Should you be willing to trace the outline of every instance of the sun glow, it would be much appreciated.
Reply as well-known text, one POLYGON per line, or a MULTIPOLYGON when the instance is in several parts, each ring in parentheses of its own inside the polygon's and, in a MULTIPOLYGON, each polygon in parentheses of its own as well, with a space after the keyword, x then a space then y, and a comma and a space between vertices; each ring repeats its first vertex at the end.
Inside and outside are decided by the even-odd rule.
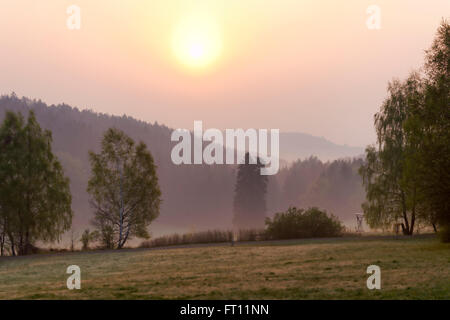
POLYGON ((219 58, 222 50, 222 44, 221 35, 217 23, 211 18, 204 15, 196 14, 184 18, 176 27, 173 33, 172 44, 172 49, 175 56, 180 63, 187 67, 195 69, 208 67, 219 58))

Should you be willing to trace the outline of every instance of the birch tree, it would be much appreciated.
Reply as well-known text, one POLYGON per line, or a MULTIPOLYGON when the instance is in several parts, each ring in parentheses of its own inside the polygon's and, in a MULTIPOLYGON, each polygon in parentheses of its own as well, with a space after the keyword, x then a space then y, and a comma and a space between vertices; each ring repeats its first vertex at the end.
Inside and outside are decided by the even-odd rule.
POLYGON ((387 227, 395 223, 401 223, 402 230, 405 235, 412 235, 421 209, 420 204, 419 180, 417 170, 417 154, 420 147, 420 142, 405 131, 405 125, 415 108, 422 103, 423 98, 422 91, 422 82, 418 74, 414 73, 404 82, 396 80, 389 84, 389 96, 385 101, 380 111, 375 116, 375 126, 377 133, 377 147, 369 146, 366 150, 366 162, 360 169, 366 191, 366 201, 363 205, 366 220, 371 227, 387 227))
POLYGON ((123 132, 114 128, 110 128, 106 132, 102 141, 101 152, 97 154, 93 152, 89 153, 92 170, 92 175, 88 183, 88 191, 91 197, 90 203, 95 211, 94 225, 101 234, 100 238, 105 247, 121 249, 127 241, 134 237, 145 238, 149 237, 147 229, 151 222, 158 217, 161 200, 161 192, 159 187, 155 164, 152 156, 143 142, 136 145, 134 141, 123 132))

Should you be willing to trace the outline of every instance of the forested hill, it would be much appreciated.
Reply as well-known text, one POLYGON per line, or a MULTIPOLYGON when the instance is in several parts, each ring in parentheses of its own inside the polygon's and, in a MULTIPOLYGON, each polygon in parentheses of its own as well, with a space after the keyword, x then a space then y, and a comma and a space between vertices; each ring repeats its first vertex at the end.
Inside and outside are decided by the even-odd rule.
MULTIPOLYGON (((92 215, 86 190, 90 169, 88 158, 88 150, 99 152, 101 138, 105 130, 110 127, 117 127, 137 141, 144 141, 155 159, 163 197, 160 217, 156 221, 152 231, 157 234, 168 227, 188 229, 227 228, 231 225, 233 196, 236 167, 224 165, 209 166, 205 165, 187 165, 177 166, 171 163, 170 155, 173 144, 170 140, 171 129, 163 125, 147 123, 127 116, 115 116, 74 108, 65 104, 49 106, 40 101, 16 97, 14 94, 0 97, 0 121, 6 110, 19 111, 26 117, 29 109, 33 109, 41 126, 52 131, 53 141, 53 150, 57 155, 70 179, 73 202, 72 206, 75 212, 74 227, 79 229, 88 225, 92 215)), ((296 176, 299 163, 291 169, 285 169, 269 179, 268 215, 291 204, 302 205, 315 205, 324 207, 345 219, 352 213, 347 211, 358 210, 361 200, 361 188, 354 160, 347 160, 350 167, 351 183, 357 183, 348 190, 350 195, 337 200, 344 203, 343 209, 336 209, 332 199, 316 199, 322 193, 314 188, 319 188, 320 178, 331 165, 321 163, 322 167, 317 167, 317 176, 306 177, 302 176, 292 182, 292 175, 296 176), (315 190, 314 197, 306 193, 315 190), (286 178, 290 185, 285 186, 286 178)), ((325 155, 326 160, 331 157, 356 156, 362 152, 359 148, 340 147, 320 138, 297 133, 293 134, 280 135, 281 155, 290 160, 296 156, 310 156, 306 152, 320 156, 325 155), (311 145, 318 138, 323 145, 311 145), (294 142, 293 137, 297 138, 298 143, 294 142)), ((331 197, 337 197, 329 183, 325 184, 331 197)))

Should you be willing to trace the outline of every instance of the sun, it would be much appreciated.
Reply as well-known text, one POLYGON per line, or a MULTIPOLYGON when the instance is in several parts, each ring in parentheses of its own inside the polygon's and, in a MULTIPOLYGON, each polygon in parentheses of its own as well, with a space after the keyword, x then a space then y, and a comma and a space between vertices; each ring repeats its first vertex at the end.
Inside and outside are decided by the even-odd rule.
POLYGON ((174 30, 172 40, 172 50, 177 60, 184 66, 194 69, 203 69, 211 65, 220 57, 222 50, 222 40, 218 25, 211 17, 199 14, 190 15, 181 20, 174 30))

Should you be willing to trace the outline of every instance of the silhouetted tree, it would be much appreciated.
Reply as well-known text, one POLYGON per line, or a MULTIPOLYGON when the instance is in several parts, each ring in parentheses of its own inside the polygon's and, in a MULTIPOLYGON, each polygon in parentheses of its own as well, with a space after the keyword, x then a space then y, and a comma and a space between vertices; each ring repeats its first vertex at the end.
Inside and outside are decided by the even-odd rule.
POLYGON ((245 163, 238 166, 237 177, 235 188, 233 225, 235 229, 244 229, 263 228, 266 211, 266 199, 265 199, 267 188, 267 176, 261 175, 260 170, 264 165, 260 162, 260 158, 256 159, 256 164, 251 164, 249 152, 245 154, 245 163))

